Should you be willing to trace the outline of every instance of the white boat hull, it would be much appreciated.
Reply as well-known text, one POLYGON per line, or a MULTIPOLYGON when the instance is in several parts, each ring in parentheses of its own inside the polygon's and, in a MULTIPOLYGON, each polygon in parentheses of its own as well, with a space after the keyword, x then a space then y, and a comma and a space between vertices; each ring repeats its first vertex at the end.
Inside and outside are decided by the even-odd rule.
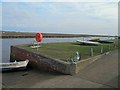
POLYGON ((19 68, 26 67, 29 61, 30 60, 26 60, 24 61, 15 62, 7 63, 0 63, 0 68, 4 69, 11 68, 11 69, 14 68, 19 68))
POLYGON ((41 46, 31 46, 31 48, 39 48, 41 46))
POLYGON ((97 42, 87 41, 78 40, 76 41, 84 45, 93 45, 97 46, 101 44, 97 42))

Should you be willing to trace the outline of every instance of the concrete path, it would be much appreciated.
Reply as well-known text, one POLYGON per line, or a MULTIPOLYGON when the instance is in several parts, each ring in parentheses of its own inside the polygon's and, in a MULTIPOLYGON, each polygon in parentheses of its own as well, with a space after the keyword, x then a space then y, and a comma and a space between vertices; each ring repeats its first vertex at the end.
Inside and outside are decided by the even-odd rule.
POLYGON ((118 87, 118 51, 115 51, 107 55, 105 55, 101 58, 96 61, 83 70, 77 75, 76 76, 83 79, 88 80, 92 82, 98 83, 109 87, 118 87))
POLYGON ((35 69, 25 71, 13 72, 2 73, 2 84, 3 88, 117 88, 118 86, 118 51, 114 51, 110 53, 106 55, 105 55, 101 58, 92 63, 81 71, 81 72, 77 74, 72 76, 70 75, 63 75, 59 73, 47 72, 39 70, 33 70, 35 69))

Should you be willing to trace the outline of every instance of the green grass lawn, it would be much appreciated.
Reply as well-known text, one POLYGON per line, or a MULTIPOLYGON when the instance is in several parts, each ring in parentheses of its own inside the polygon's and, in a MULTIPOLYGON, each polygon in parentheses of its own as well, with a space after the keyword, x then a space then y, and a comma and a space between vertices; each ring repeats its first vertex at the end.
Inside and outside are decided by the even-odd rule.
POLYGON ((56 43, 42 43, 40 48, 37 49, 39 50, 30 48, 30 45, 18 45, 18 47, 34 52, 39 53, 43 55, 44 55, 54 58, 59 59, 65 61, 67 61, 72 56, 74 52, 78 51, 80 53, 81 57, 81 59, 85 59, 91 57, 90 54, 90 50, 92 47, 94 52, 93 54, 94 56, 97 55, 101 54, 101 47, 103 47, 103 53, 107 52, 108 51, 113 50, 118 48, 118 43, 116 40, 115 43, 111 44, 102 44, 98 46, 87 46, 79 45, 79 43, 77 42, 72 42, 56 43), (115 45, 116 43, 116 47, 115 49, 115 45))

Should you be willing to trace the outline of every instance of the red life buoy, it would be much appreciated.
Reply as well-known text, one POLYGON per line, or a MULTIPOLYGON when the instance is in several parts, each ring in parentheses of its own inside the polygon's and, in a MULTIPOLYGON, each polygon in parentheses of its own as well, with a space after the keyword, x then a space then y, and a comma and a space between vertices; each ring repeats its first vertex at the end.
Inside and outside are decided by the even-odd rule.
POLYGON ((36 33, 36 40, 37 42, 41 42, 43 38, 41 33, 36 33))

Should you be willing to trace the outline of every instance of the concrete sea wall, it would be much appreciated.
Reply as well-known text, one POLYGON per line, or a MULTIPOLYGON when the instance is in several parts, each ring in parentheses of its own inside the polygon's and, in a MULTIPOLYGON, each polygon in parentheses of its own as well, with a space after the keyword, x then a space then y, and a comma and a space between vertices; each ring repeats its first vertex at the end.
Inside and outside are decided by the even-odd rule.
POLYGON ((76 62, 66 62, 52 58, 44 55, 38 54, 34 52, 29 51, 24 49, 19 48, 16 46, 11 46, 10 62, 14 62, 12 61, 17 60, 19 61, 28 59, 30 61, 29 64, 31 66, 36 68, 45 70, 50 71, 54 71, 61 72, 61 73, 73 75, 77 73, 88 65, 96 60, 100 57, 102 56, 100 55, 87 59, 76 62))

